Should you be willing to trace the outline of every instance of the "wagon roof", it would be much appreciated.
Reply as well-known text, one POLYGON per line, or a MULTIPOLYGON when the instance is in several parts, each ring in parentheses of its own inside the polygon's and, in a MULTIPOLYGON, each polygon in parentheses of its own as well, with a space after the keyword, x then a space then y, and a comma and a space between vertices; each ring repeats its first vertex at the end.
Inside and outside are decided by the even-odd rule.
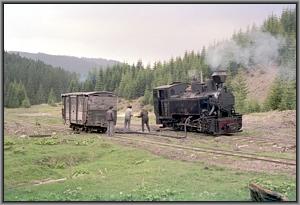
POLYGON ((92 92, 79 92, 67 93, 61 94, 61 96, 65 96, 76 95, 84 95, 86 96, 91 95, 106 94, 111 94, 115 95, 111 92, 105 91, 94 91, 92 92))

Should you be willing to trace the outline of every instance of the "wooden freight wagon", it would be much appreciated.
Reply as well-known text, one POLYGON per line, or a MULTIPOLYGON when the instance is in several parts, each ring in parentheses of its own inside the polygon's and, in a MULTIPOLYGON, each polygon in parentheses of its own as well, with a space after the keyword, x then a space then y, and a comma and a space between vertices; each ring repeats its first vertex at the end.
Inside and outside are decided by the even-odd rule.
MULTIPOLYGON (((110 92, 103 91, 99 92, 81 92, 61 94, 63 107, 62 110, 62 116, 66 124, 69 124, 72 129, 75 130, 89 131, 96 130, 104 133, 107 129, 107 122, 105 118, 106 111, 108 110, 110 106, 113 106, 113 110, 116 117, 117 115, 117 96, 110 92)), ((116 119, 115 122, 116 125, 116 119)))

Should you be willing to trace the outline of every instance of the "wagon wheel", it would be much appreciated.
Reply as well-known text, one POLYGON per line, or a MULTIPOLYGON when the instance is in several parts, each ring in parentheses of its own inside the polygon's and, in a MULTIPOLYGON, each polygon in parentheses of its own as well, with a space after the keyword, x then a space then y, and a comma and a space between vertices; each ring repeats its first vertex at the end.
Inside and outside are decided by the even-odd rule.
POLYGON ((103 128, 101 129, 102 133, 105 133, 107 130, 107 128, 103 128))

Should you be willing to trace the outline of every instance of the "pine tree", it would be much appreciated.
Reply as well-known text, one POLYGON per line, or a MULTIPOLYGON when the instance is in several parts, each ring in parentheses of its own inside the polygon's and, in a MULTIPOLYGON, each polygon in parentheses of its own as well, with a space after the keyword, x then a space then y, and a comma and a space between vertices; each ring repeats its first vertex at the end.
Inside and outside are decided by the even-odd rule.
POLYGON ((68 91, 69 92, 79 92, 79 86, 78 79, 75 79, 75 78, 71 80, 69 84, 68 91))
POLYGON ((24 86, 22 82, 20 82, 16 84, 16 86, 18 98, 19 103, 17 104, 21 105, 23 100, 24 100, 27 94, 26 93, 25 87, 24 86))
POLYGON ((282 87, 282 83, 281 79, 277 78, 276 78, 273 83, 266 99, 264 105, 264 107, 266 111, 270 110, 274 110, 278 109, 280 104, 281 104, 282 95, 283 91, 282 87))
POLYGON ((279 18, 275 15, 273 14, 267 18, 264 22, 262 28, 263 31, 271 33, 272 35, 276 35, 280 33, 282 33, 283 30, 282 25, 278 19, 279 18))
POLYGON ((132 92, 134 92, 134 97, 139 97, 144 95, 145 87, 146 89, 146 85, 147 81, 146 83, 145 71, 143 70, 142 70, 138 72, 136 78, 133 80, 136 82, 133 82, 136 86, 132 92))
POLYGON ((36 99, 35 97, 36 101, 36 104, 41 104, 46 102, 45 93, 44 89, 43 88, 41 83, 39 87, 39 88, 36 94, 36 99))
POLYGON ((295 110, 296 108, 296 82, 292 81, 291 82, 287 82, 283 85, 282 86, 282 90, 281 101, 279 105, 278 104, 278 109, 281 110, 295 110))
POLYGON ((103 91, 104 89, 104 76, 103 71, 104 70, 100 69, 97 76, 96 80, 95 91, 103 91))
POLYGON ((262 111, 261 110, 259 103, 258 104, 257 100, 248 100, 246 103, 247 111, 249 113, 258 112, 262 111))
POLYGON ((25 94, 25 97, 23 101, 22 102, 22 107, 26 108, 30 108, 31 106, 29 99, 27 96, 27 94, 25 94))
POLYGON ((16 108, 20 106, 20 101, 18 97, 19 97, 18 92, 18 86, 16 82, 16 81, 10 83, 8 88, 7 103, 7 107, 12 108, 16 108))
POLYGON ((143 101, 142 101, 144 105, 151 104, 153 103, 153 98, 152 93, 149 87, 147 87, 144 93, 145 93, 143 99, 143 101))
POLYGON ((97 71, 95 68, 93 69, 92 70, 88 72, 88 75, 83 85, 83 90, 87 92, 93 91, 95 88, 97 76, 97 71))
POLYGON ((52 106, 56 106, 55 101, 56 103, 56 99, 53 89, 51 88, 48 98, 48 104, 52 106))
POLYGON ((235 98, 236 110, 241 113, 246 112, 246 101, 248 93, 248 88, 242 73, 240 70, 239 72, 233 81, 232 84, 233 94, 234 92, 235 98))

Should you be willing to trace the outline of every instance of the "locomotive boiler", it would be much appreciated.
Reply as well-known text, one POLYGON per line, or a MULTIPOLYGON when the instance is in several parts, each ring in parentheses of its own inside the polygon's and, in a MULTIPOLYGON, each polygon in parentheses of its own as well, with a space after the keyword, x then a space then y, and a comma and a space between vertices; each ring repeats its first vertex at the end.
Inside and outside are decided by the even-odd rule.
POLYGON ((190 84, 186 83, 176 82, 169 85, 160 86, 153 89, 154 110, 156 117, 156 123, 161 124, 165 127, 173 127, 174 129, 181 130, 186 129, 191 131, 195 131, 217 135, 231 133, 240 132, 242 127, 242 115, 235 112, 234 106, 235 104, 235 99, 233 93, 224 85, 226 78, 226 71, 216 71, 212 74, 211 78, 204 83, 194 80, 190 84))

